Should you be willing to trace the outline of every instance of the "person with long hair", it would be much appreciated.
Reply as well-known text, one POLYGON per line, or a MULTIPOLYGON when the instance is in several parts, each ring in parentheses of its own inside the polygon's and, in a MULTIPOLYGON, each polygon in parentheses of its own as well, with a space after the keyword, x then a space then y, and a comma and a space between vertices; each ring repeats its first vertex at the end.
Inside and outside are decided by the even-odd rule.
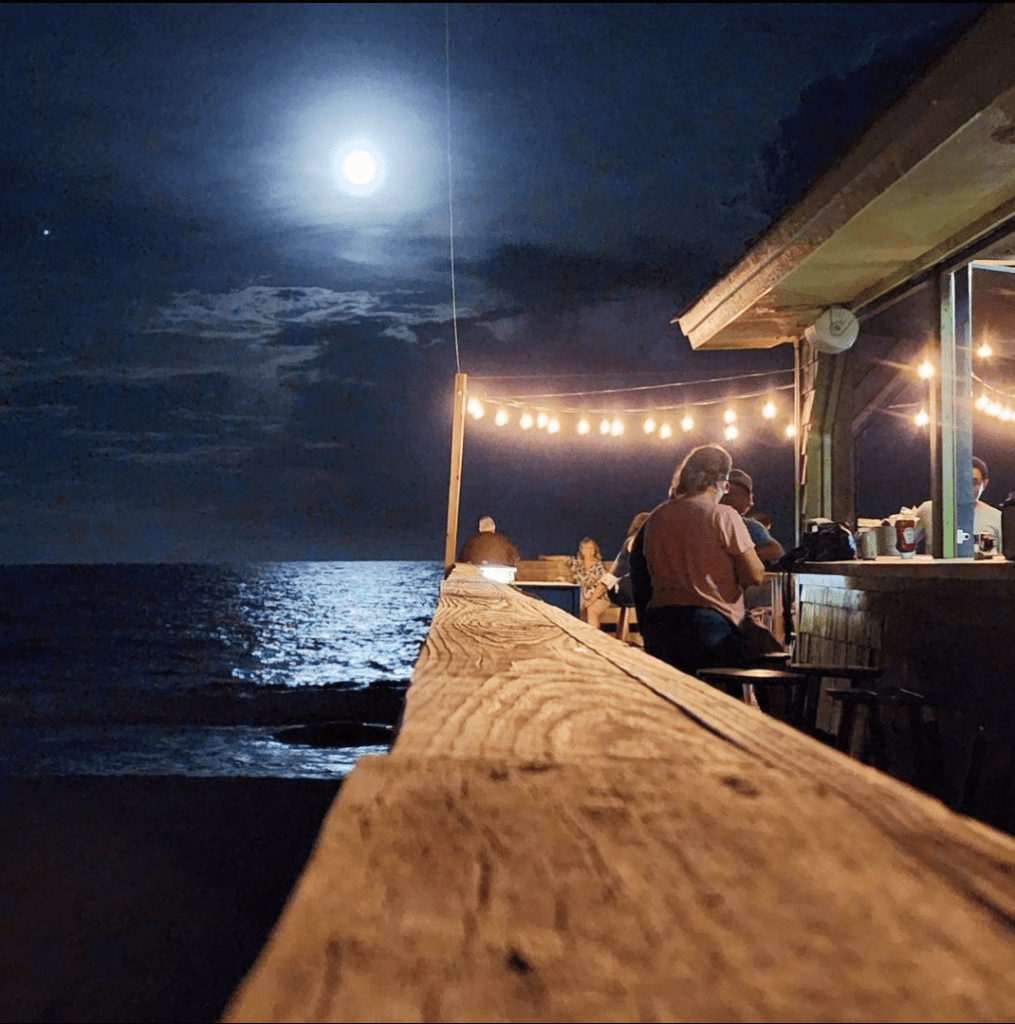
POLYGON ((669 499, 654 510, 634 541, 631 559, 632 584, 646 652, 692 675, 704 667, 730 667, 744 665, 749 658, 740 626, 745 614, 743 588, 763 582, 765 572, 740 513, 719 501, 728 490, 732 459, 722 446, 708 445, 693 449, 679 465, 672 480, 669 499))
POLYGON ((649 517, 651 513, 647 511, 641 511, 633 518, 630 524, 624 541, 610 570, 603 573, 601 580, 591 598, 593 604, 602 598, 606 598, 610 604, 620 607, 633 607, 634 603, 630 577, 630 553, 636 537, 644 523, 649 517))
POLYGON ((595 628, 599 626, 598 613, 609 606, 609 600, 593 598, 604 572, 604 568, 599 547, 596 541, 590 537, 585 537, 579 542, 577 554, 569 560, 574 582, 581 586, 581 618, 595 628))

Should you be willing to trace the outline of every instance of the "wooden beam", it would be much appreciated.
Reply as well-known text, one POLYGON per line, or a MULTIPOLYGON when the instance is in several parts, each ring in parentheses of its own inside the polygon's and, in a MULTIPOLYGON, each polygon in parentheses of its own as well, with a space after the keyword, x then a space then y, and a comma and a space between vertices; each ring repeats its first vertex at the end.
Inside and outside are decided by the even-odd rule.
POLYGON ((457 569, 445 587, 410 689, 404 724, 390 756, 360 760, 327 818, 314 854, 265 950, 226 1012, 225 1021, 279 1021, 1004 1020, 1015 1016, 1015 840, 946 811, 944 806, 554 609, 499 585, 462 578, 457 569))
POLYGON ((445 571, 454 566, 457 550, 457 530, 458 524, 464 440, 464 429, 467 393, 467 374, 455 374, 453 415, 451 445, 446 534, 444 557, 445 571))

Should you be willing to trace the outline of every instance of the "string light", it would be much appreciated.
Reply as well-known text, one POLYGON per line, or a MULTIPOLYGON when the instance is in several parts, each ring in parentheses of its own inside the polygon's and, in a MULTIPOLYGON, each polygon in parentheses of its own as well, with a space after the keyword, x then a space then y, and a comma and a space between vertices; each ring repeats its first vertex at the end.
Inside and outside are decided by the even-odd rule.
POLYGON ((926 360, 920 364, 918 368, 918 374, 921 379, 928 379, 934 376, 934 367, 930 362, 926 360))
MULTIPOLYGON (((1015 410, 1008 404, 991 397, 984 390, 974 404, 976 409, 1004 423, 1011 423, 1015 418, 1015 410)), ((999 392, 994 392, 1002 398, 1012 398, 1013 396, 999 392)), ((983 385, 986 389, 989 385, 983 385)))
POLYGON ((916 415, 914 419, 916 426, 921 427, 927 426, 929 422, 929 416, 925 410, 921 409, 916 415))
POLYGON ((984 341, 977 349, 976 352, 977 356, 984 359, 988 359, 993 355, 993 351, 988 342, 984 341))
POLYGON ((795 424, 791 423, 786 425, 785 432, 785 436, 788 438, 792 438, 796 436, 796 428, 795 424))
MULTIPOLYGON (((602 437, 620 438, 636 423, 642 428, 638 432, 667 441, 674 437, 677 425, 685 434, 699 429, 698 419, 705 423, 705 414, 693 415, 692 410, 718 406, 715 413, 721 413, 722 419, 716 426, 728 440, 741 437, 743 428, 738 421, 744 410, 732 403, 761 398, 758 420, 773 421, 778 415, 778 407, 771 393, 791 389, 793 384, 779 385, 765 384, 765 389, 746 394, 730 395, 728 391, 724 399, 703 397, 699 400, 681 399, 677 408, 684 407, 681 415, 673 405, 662 404, 654 409, 606 408, 590 412, 559 405, 555 407, 532 400, 592 394, 609 395, 696 384, 719 383, 740 378, 730 377, 707 381, 690 381, 625 388, 613 388, 598 392, 572 392, 565 395, 498 395, 472 396, 467 403, 467 411, 477 421, 489 414, 489 419, 500 428, 515 421, 521 430, 543 429, 557 435, 570 420, 579 435, 586 437, 594 433, 596 424, 602 437)), ((788 371, 774 371, 770 374, 745 374, 745 378, 771 376, 788 371)))

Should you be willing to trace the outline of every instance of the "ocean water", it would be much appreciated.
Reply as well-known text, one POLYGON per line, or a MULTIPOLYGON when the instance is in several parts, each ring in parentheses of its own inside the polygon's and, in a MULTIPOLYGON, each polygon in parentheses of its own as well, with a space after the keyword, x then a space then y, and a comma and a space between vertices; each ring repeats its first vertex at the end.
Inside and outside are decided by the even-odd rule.
POLYGON ((435 608, 442 568, 439 562, 270 563, 245 566, 189 565, 48 565, 0 566, 0 772, 18 775, 161 775, 332 778, 344 776, 361 753, 385 751, 400 713, 402 699, 435 608))

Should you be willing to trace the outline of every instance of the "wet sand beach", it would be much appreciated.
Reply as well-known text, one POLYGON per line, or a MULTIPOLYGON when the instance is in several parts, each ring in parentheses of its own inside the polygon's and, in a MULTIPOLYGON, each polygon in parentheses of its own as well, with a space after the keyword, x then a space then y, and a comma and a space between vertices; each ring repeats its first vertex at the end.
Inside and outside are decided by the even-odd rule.
POLYGON ((341 782, 312 780, 119 776, 0 778, 0 1021, 196 1022, 217 1020, 232 993, 261 948, 309 854, 323 818, 341 782))

